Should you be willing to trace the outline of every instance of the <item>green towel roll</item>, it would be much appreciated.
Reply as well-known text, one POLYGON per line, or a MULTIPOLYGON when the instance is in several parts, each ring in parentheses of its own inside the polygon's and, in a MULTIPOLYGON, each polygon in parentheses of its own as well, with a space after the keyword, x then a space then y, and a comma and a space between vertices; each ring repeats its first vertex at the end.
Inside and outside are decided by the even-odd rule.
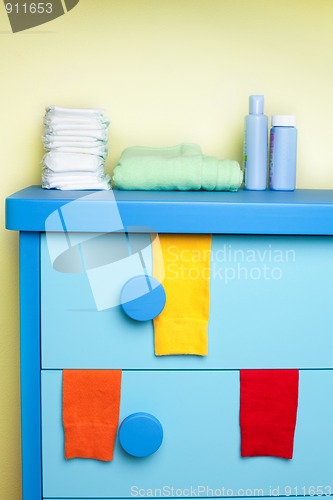
POLYGON ((179 190, 184 191, 188 190, 229 191, 237 191, 243 181, 243 173, 237 161, 227 160, 220 160, 214 157, 203 155, 199 146, 194 144, 181 144, 176 146, 165 148, 131 147, 124 150, 114 171, 113 178, 116 187, 123 190, 179 190))

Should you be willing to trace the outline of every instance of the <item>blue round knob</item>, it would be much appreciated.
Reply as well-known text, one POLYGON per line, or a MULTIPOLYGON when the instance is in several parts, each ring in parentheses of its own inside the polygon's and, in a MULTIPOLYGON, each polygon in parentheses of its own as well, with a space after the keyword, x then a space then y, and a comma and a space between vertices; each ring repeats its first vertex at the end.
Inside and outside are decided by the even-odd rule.
POLYGON ((159 315, 165 306, 166 296, 163 286, 158 280, 150 276, 143 275, 132 278, 126 282, 121 291, 120 302, 125 313, 131 318, 138 321, 147 321, 152 319, 159 315))
POLYGON ((158 419, 149 413, 142 412, 138 412, 130 415, 123 420, 119 428, 118 436, 122 448, 129 454, 135 457, 146 457, 156 452, 162 444, 163 438, 163 429, 158 419))

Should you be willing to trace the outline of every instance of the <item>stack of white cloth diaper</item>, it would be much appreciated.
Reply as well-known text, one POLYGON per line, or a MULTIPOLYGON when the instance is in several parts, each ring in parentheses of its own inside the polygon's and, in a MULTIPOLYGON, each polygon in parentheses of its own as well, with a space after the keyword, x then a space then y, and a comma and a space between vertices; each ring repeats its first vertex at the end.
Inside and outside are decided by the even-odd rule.
POLYGON ((49 106, 46 110, 44 121, 44 131, 43 141, 46 152, 43 159, 42 174, 42 187, 49 189, 54 188, 64 190, 105 190, 110 189, 110 176, 104 172, 104 165, 108 150, 108 127, 110 122, 104 115, 104 109, 78 109, 49 106))

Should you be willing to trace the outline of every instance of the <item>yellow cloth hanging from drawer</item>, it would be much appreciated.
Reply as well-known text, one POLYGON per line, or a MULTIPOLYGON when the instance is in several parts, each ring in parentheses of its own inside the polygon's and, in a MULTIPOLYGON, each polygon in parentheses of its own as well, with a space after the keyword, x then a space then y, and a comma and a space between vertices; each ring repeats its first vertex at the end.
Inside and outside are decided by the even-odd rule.
POLYGON ((205 356, 208 352, 209 291, 210 287, 210 267, 211 235, 196 235, 162 234, 153 241, 153 268, 154 276, 163 284, 166 294, 166 305, 161 314, 154 319, 155 355, 169 355, 184 354, 205 356))

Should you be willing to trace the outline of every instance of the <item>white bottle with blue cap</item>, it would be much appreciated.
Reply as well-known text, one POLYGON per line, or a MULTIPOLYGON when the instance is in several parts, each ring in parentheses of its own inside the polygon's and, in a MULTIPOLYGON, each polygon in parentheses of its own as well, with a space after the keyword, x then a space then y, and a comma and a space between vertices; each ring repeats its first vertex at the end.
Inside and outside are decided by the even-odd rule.
POLYGON ((245 189, 250 190, 265 190, 267 185, 268 155, 268 118, 264 113, 264 95, 251 95, 249 99, 249 115, 246 116, 245 121, 244 154, 245 189))

